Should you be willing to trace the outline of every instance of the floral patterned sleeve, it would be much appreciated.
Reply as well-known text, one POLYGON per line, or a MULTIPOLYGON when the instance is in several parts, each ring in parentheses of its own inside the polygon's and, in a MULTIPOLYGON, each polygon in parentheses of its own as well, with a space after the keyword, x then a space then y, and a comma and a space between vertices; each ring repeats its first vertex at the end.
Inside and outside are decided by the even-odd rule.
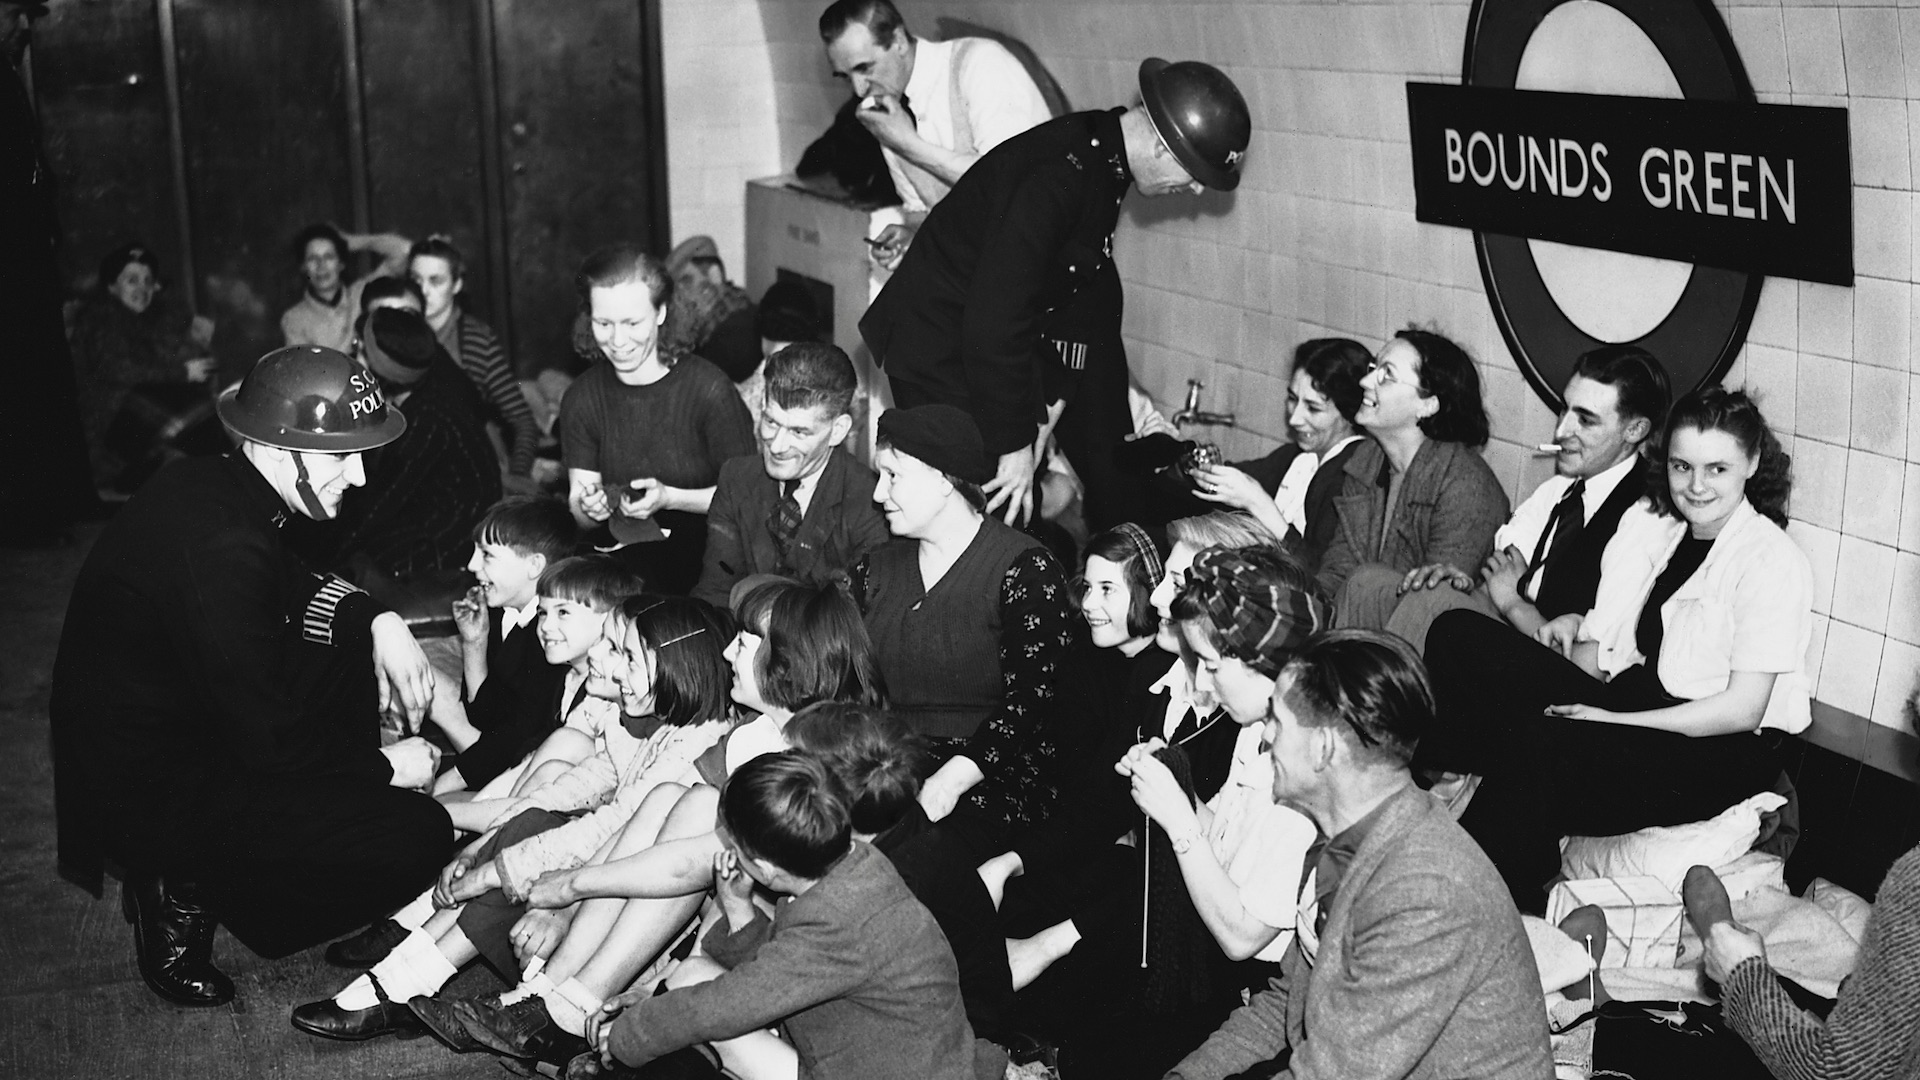
POLYGON ((1038 547, 1022 554, 1006 571, 1001 584, 1001 639, 998 647, 1003 689, 999 704, 968 742, 965 752, 987 777, 967 795, 975 806, 1010 824, 1042 822, 1051 809, 1063 771, 1062 746, 1071 740, 1060 728, 1067 716, 1058 697, 1063 674, 1083 624, 1074 614, 1065 576, 1053 555, 1038 547))

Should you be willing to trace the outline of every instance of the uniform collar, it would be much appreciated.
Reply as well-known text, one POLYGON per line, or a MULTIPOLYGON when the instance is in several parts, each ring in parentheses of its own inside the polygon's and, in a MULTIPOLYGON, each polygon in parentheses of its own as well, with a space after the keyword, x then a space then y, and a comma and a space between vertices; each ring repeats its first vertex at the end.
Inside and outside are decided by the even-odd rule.
POLYGON ((254 508, 277 529, 285 526, 292 518, 293 512, 260 471, 238 448, 223 456, 226 464, 254 508))

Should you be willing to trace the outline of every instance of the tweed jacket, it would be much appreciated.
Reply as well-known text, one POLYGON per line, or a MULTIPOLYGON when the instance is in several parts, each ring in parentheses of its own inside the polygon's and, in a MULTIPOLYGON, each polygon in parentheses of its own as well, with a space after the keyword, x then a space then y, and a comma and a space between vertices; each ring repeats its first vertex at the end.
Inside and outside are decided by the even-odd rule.
POLYGON ((1387 511, 1389 461, 1380 446, 1371 440, 1359 445, 1345 463, 1342 491, 1333 500, 1340 524, 1322 559, 1317 576, 1328 596, 1336 594, 1357 565, 1378 562, 1401 572, 1432 563, 1447 563, 1475 573, 1491 552, 1494 533, 1508 520, 1510 503, 1493 471, 1473 448, 1457 443, 1429 440, 1420 448, 1408 468, 1392 518, 1391 533, 1381 538, 1387 511))
POLYGON ((843 449, 835 448, 830 454, 790 547, 791 565, 783 566, 767 523, 780 499, 780 484, 768 476, 758 453, 729 459, 722 467, 708 515, 708 534, 702 574, 692 596, 724 608, 733 585, 746 576, 762 573, 784 573, 815 584, 846 568, 891 537, 883 516, 873 501, 875 475, 843 449))
POLYGON ((1433 798, 1410 783, 1383 805, 1329 901, 1314 960, 1309 963, 1298 941, 1282 961, 1282 972, 1168 1075, 1186 1080, 1223 1079, 1292 1050, 1280 1077, 1298 1080, 1456 1080, 1542 1080, 1554 1074, 1538 972, 1517 911, 1499 874, 1472 839, 1433 798))

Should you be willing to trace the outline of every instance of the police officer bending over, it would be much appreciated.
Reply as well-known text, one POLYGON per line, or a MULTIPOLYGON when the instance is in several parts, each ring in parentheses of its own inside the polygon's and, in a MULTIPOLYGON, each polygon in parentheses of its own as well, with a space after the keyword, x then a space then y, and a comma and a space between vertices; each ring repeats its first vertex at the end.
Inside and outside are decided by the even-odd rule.
POLYGON ((974 162, 930 212, 895 273, 860 322, 860 332, 889 377, 896 403, 903 408, 942 402, 970 413, 997 463, 988 509, 1002 509, 1009 524, 1030 511, 1036 459, 1054 422, 1060 446, 1086 485, 1088 525, 1097 530, 1140 517, 1138 485, 1125 480, 1112 463, 1113 450, 1132 430, 1126 357, 1120 334, 1123 293, 1112 244, 1122 202, 1130 187, 1149 197, 1236 187, 1252 127, 1244 99, 1225 73, 1202 62, 1147 59, 1138 71, 1143 103, 1130 109, 1068 114, 1008 139, 974 162))
POLYGON ((219 416, 241 445, 226 457, 178 461, 155 477, 101 532, 75 584, 55 665, 50 703, 62 872, 98 895, 105 860, 124 868, 123 900, 142 976, 160 997, 184 1005, 217 1005, 232 999, 234 984, 211 963, 216 922, 261 956, 279 957, 328 939, 390 910, 431 884, 453 835, 445 810, 418 789, 432 780, 437 753, 419 737, 380 747, 379 720, 384 709, 417 721, 431 700, 434 672, 402 621, 343 580, 308 570, 284 545, 280 531, 295 513, 322 520, 333 518, 347 489, 365 482, 361 453, 397 439, 407 426, 366 369, 331 349, 303 345, 275 350, 218 400, 219 416))

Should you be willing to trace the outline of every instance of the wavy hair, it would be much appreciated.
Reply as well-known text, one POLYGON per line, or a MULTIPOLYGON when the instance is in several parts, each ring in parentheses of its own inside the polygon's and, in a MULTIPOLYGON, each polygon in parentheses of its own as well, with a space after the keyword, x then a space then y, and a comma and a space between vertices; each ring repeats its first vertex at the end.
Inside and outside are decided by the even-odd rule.
POLYGON ((1788 522, 1787 508, 1792 486, 1792 458, 1767 425, 1756 403, 1743 391, 1710 386, 1681 397, 1671 408, 1661 443, 1650 456, 1648 490, 1655 507, 1667 516, 1680 516, 1672 498, 1668 475, 1669 450, 1674 432, 1686 427, 1702 431, 1721 431, 1731 436, 1749 458, 1758 458, 1758 467, 1745 486, 1745 497, 1754 509, 1784 528, 1788 522))
POLYGON ((1420 356, 1420 384, 1422 392, 1438 401, 1437 412, 1419 421, 1419 428, 1431 440, 1459 443, 1476 448, 1485 445, 1490 437, 1490 424, 1485 409, 1477 367, 1462 347, 1443 335, 1414 326, 1396 332, 1395 338, 1409 343, 1420 356))

